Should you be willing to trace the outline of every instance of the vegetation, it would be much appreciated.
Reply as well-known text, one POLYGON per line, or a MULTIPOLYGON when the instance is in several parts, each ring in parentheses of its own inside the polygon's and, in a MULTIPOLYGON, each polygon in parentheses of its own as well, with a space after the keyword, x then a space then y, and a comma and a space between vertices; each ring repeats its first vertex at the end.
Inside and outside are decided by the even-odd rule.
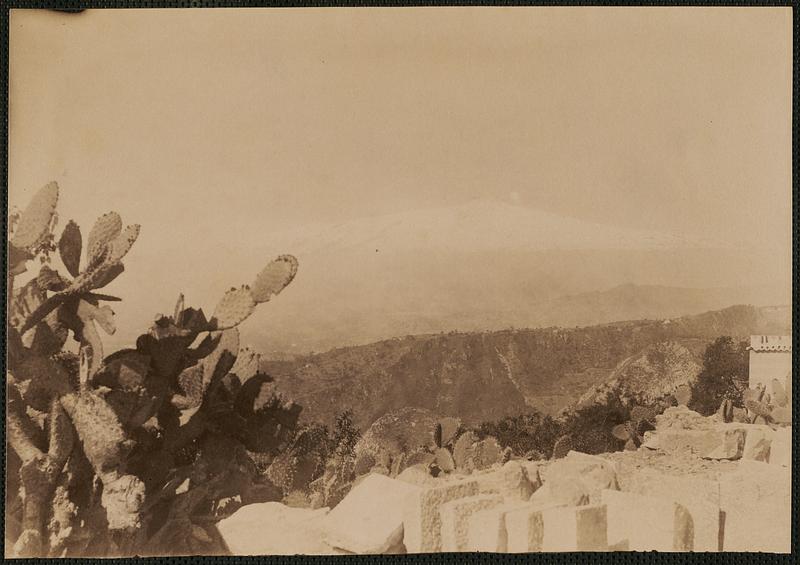
POLYGON ((688 404, 690 408, 704 415, 710 415, 716 412, 725 399, 730 400, 734 406, 743 406, 743 392, 748 389, 749 372, 747 342, 743 341, 737 343, 729 336, 721 336, 708 345, 703 356, 703 367, 692 389, 692 401, 688 404))
POLYGON ((544 415, 535 410, 528 413, 516 416, 510 416, 497 421, 485 422, 478 426, 476 431, 480 437, 492 436, 496 439, 502 448, 511 448, 514 454, 530 459, 548 459, 552 454, 554 444, 560 433, 560 428, 556 421, 548 415, 544 415))
POLYGON ((220 300, 210 319, 179 298, 172 316, 160 316, 148 332, 139 337, 134 347, 105 356, 98 328, 109 334, 115 331, 114 312, 106 303, 120 300, 98 292, 124 271, 122 260, 138 238, 139 225, 124 227, 118 214, 112 212, 99 217, 85 241, 77 224, 68 222, 55 245, 57 186, 52 182, 40 190, 15 221, 9 242, 8 305, 7 437, 10 448, 7 459, 6 534, 18 556, 119 555, 212 552, 213 541, 203 526, 220 518, 235 495, 243 502, 275 499, 274 488, 262 480, 249 453, 276 457, 291 440, 301 408, 271 391, 268 376, 259 372, 259 355, 239 345, 238 327, 260 303, 267 302, 291 282, 298 266, 293 256, 281 256, 267 265, 250 285, 230 289, 220 300), (56 271, 50 259, 56 252, 67 273, 56 271), (78 354, 71 353, 66 343, 70 336, 78 343, 78 354), (29 272, 33 259, 39 259, 39 270, 29 272), (27 282, 15 288, 15 280, 25 274, 27 282))

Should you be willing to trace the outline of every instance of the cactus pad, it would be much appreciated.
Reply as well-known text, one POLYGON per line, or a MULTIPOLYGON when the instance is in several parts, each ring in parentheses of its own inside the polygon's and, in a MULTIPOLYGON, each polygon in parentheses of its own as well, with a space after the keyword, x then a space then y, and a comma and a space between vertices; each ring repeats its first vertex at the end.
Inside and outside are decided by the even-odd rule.
POLYGON ((691 400, 692 396, 691 387, 685 384, 679 386, 675 391, 674 395, 679 405, 687 406, 691 400))
POLYGON ((789 401, 783 386, 778 379, 773 379, 771 383, 772 397, 772 404, 781 407, 785 407, 789 401))
POLYGON ((230 372, 236 375, 242 384, 246 382, 258 373, 260 362, 260 355, 247 347, 244 347, 239 350, 236 360, 230 372))
POLYGON ((106 248, 120 233, 122 229, 122 222, 120 216, 115 212, 109 212, 99 217, 90 231, 87 240, 87 265, 96 264, 104 253, 106 248))
POLYGON ((565 435, 558 438, 554 445, 552 457, 555 459, 564 457, 570 451, 574 448, 575 444, 574 439, 569 435, 565 435))
POLYGON ((222 331, 219 335, 219 340, 214 351, 204 358, 202 362, 203 368, 203 386, 205 390, 211 382, 218 368, 218 365, 226 353, 236 358, 239 348, 239 333, 237 328, 222 331))
POLYGON ((620 424, 612 427, 612 435, 617 439, 621 441, 627 441, 631 439, 632 435, 631 430, 628 424, 620 424))
POLYGON ((202 402, 205 389, 203 374, 204 374, 204 366, 201 364, 197 364, 183 370, 178 377, 178 382, 179 388, 186 400, 186 406, 180 406, 181 409, 191 408, 199 406, 202 402))
POLYGON ((110 251, 106 261, 110 263, 115 263, 121 261, 131 248, 139 236, 140 230, 140 225, 134 224, 128 226, 118 234, 109 245, 110 251))
POLYGON ((107 334, 112 335, 115 333, 114 312, 110 307, 106 306, 98 307, 97 305, 81 299, 78 303, 77 315, 82 320, 95 320, 107 334))
POLYGON ((766 419, 770 417, 771 412, 769 406, 765 403, 754 400, 749 399, 744 401, 744 405, 750 412, 756 416, 759 416, 766 419))
POLYGON ((28 381, 22 393, 26 403, 35 409, 41 411, 48 411, 52 400, 72 391, 69 380, 69 376, 64 368, 58 363, 46 357, 38 356, 32 356, 23 361, 15 370, 15 377, 21 381, 28 381))
POLYGON ((68 329, 59 319, 58 310, 55 310, 46 316, 44 320, 27 333, 25 337, 31 336, 30 349, 38 355, 49 356, 56 354, 62 349, 68 337, 68 329))
POLYGON ((212 323, 216 323, 215 329, 221 330, 234 327, 251 315, 255 308, 256 303, 253 299, 250 289, 246 285, 237 289, 233 288, 226 293, 217 305, 212 316, 212 323))
POLYGON ((461 423, 459 419, 454 417, 446 417, 439 420, 439 424, 441 425, 441 446, 446 446, 452 443, 455 439, 461 423))
POLYGON ((53 219, 58 198, 58 184, 52 181, 37 191, 21 215, 10 242, 14 246, 20 249, 31 250, 40 244, 49 231, 53 219))
POLYGON ((82 251, 82 237, 79 226, 71 220, 65 226, 58 244, 59 255, 68 272, 74 277, 78 277, 79 271, 80 259, 82 251))
POLYGON ((266 266, 258 275, 253 283, 251 291, 253 299, 256 303, 263 303, 269 301, 271 297, 279 293, 292 281, 296 274, 298 266, 297 259, 290 255, 281 255, 266 266))
POLYGON ((61 398, 61 403, 69 416, 83 446, 84 453, 98 475, 109 473, 119 469, 129 449, 126 435, 115 413, 106 401, 96 394, 88 391, 66 395, 61 398))
POLYGON ((443 471, 447 473, 451 472, 455 470, 455 466, 453 458, 449 450, 445 448, 438 448, 435 453, 435 459, 434 461, 439 468, 443 471))

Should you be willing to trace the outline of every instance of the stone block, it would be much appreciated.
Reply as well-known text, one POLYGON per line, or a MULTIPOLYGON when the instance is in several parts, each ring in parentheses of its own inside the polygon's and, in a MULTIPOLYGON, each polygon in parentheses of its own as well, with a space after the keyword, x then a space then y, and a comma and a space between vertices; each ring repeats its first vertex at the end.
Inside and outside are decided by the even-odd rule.
POLYGON ((626 488, 629 492, 646 496, 672 500, 684 506, 688 511, 692 519, 694 534, 693 550, 713 552, 722 550, 723 516, 720 509, 720 482, 709 479, 667 474, 650 469, 643 469, 637 471, 631 478, 626 488))
POLYGON ((774 432, 769 426, 741 424, 746 432, 746 437, 742 455, 742 459, 765 462, 769 460, 769 456, 774 432))
POLYGON ((532 495, 531 501, 540 504, 556 504, 579 505, 600 502, 600 493, 605 489, 618 490, 617 471, 613 462, 603 458, 574 451, 570 451, 564 458, 551 462, 544 468, 544 485, 532 495))
POLYGON ((541 477, 540 468, 544 465, 540 462, 523 460, 519 460, 525 469, 527 477, 533 488, 534 493, 543 483, 541 477))
POLYGON ((441 530, 441 550, 446 552, 468 551, 469 521, 472 515, 479 511, 499 506, 504 501, 500 494, 482 494, 475 496, 458 499, 442 504, 440 508, 441 530))
POLYGON ((378 474, 370 474, 348 493, 344 498, 324 519, 325 537, 328 544, 355 553, 381 554, 403 541, 403 505, 406 499, 419 491, 421 487, 378 474))
POLYGON ((696 430, 690 429, 666 429, 658 431, 658 449, 665 452, 690 452, 702 457, 717 459, 737 459, 741 457, 745 439, 745 432, 740 428, 722 427, 696 430))
POLYGON ((268 502, 244 506, 228 517, 218 522, 215 527, 232 555, 313 555, 338 553, 334 549, 323 541, 323 521, 328 512, 328 507, 315 510, 289 507, 277 502, 268 502))
POLYGON ((403 539, 408 553, 421 553, 441 551, 441 520, 439 511, 442 505, 450 501, 479 494, 478 481, 471 479, 446 481, 441 484, 424 488, 410 496, 406 500, 403 513, 404 531, 403 539))
POLYGON ((518 500, 527 501, 536 489, 539 483, 538 472, 532 482, 529 477, 527 467, 520 461, 512 460, 504 464, 501 468, 476 473, 471 476, 478 481, 480 492, 486 494, 494 493, 499 494, 509 501, 518 500))
POLYGON ((785 427, 776 429, 771 443, 769 457, 769 464, 778 465, 791 468, 792 460, 792 427, 785 427))
POLYGON ((514 553, 541 552, 597 551, 607 551, 606 514, 606 507, 602 505, 571 506, 557 505, 538 506, 532 505, 527 507, 507 512, 504 517, 507 535, 507 551, 514 553))
POLYGON ((507 552, 507 534, 505 520, 507 512, 531 506, 527 502, 510 502, 474 513, 469 519, 467 543, 467 551, 502 553, 507 552))
POLYGON ((749 460, 741 460, 736 471, 720 474, 720 505, 724 515, 724 534, 723 551, 786 553, 791 552, 791 468, 749 460))
POLYGON ((607 508, 607 533, 609 546, 627 546, 630 551, 652 551, 671 552, 692 551, 694 547, 694 530, 691 515, 686 507, 671 500, 645 496, 634 493, 605 490, 602 494, 602 499, 607 508))

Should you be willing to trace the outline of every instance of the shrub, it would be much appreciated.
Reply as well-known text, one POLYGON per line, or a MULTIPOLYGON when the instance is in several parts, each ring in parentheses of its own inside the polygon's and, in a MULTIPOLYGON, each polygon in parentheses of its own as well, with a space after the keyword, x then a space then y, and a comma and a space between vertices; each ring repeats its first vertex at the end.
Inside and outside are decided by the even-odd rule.
POLYGON ((690 408, 704 415, 710 415, 717 411, 724 400, 728 399, 737 407, 743 406, 742 393, 748 388, 749 372, 747 342, 736 342, 729 336, 722 336, 707 346, 703 356, 703 367, 692 389, 692 399, 689 405, 690 408))
POLYGON ((581 409, 566 416, 560 427, 558 443, 561 448, 552 456, 557 457, 562 456, 570 449, 586 453, 595 454, 620 450, 625 444, 615 437, 613 431, 616 426, 630 421, 630 410, 617 394, 610 394, 605 404, 597 404, 581 409))
POLYGON ((551 455, 555 441, 559 434, 559 427, 553 418, 548 415, 544 415, 536 411, 515 416, 510 416, 498 421, 485 422, 479 425, 476 431, 480 437, 493 436, 503 448, 510 447, 515 455, 523 456, 537 452, 547 457, 551 455))

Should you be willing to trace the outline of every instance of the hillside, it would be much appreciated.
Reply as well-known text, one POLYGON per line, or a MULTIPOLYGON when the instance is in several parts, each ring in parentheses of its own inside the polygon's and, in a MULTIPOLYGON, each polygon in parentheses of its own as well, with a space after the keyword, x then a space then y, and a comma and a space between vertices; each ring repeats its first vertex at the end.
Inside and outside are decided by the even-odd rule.
MULTIPOLYGON (((354 410, 358 426, 364 427, 391 410, 411 406, 429 409, 439 414, 457 416, 469 424, 520 413, 532 406, 552 415, 579 399, 594 385, 607 381, 623 361, 639 354, 651 345, 674 341, 692 354, 697 363, 706 343, 722 334, 743 338, 753 333, 785 333, 791 329, 789 308, 757 308, 750 306, 735 306, 722 310, 668 320, 640 320, 569 329, 551 328, 410 336, 386 340, 363 346, 348 347, 286 361, 265 362, 263 369, 274 377, 278 388, 304 406, 304 417, 330 424, 337 413, 347 409, 354 410)), ((646 387, 651 379, 655 387, 662 375, 656 370, 642 373, 648 377, 637 386, 646 387)), ((677 357, 685 361, 686 354, 677 357)))
POLYGON ((268 319, 244 329, 246 341, 268 354, 303 355, 351 345, 363 345, 398 336, 457 331, 466 332, 500 330, 510 327, 585 326, 622 320, 670 318, 720 309, 733 304, 786 304, 790 299, 790 273, 775 275, 775 266, 786 264, 786 258, 764 249, 751 250, 743 243, 707 241, 682 234, 668 234, 597 224, 491 199, 478 199, 448 206, 358 218, 331 225, 307 226, 286 232, 266 233, 245 250, 230 249, 218 259, 220 272, 244 270, 252 257, 291 253, 301 261, 297 277, 280 301, 270 305, 268 319))

